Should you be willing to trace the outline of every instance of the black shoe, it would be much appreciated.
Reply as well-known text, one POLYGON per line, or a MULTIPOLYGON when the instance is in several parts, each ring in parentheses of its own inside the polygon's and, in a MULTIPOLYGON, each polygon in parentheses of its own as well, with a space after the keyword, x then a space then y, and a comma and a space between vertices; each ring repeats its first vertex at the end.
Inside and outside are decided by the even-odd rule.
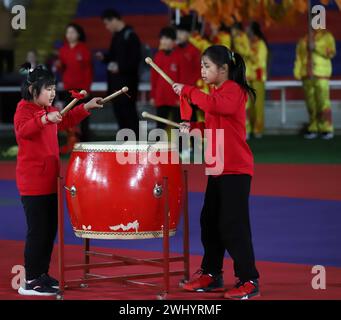
POLYGON ((45 281, 44 283, 44 278, 45 277, 41 276, 40 277, 31 281, 25 281, 24 287, 20 287, 17 292, 22 295, 37 296, 52 296, 58 294, 59 290, 46 285, 45 281))
POLYGON ((41 276, 42 280, 45 284, 46 285, 55 289, 59 289, 59 281, 52 277, 48 274, 44 274, 41 276))

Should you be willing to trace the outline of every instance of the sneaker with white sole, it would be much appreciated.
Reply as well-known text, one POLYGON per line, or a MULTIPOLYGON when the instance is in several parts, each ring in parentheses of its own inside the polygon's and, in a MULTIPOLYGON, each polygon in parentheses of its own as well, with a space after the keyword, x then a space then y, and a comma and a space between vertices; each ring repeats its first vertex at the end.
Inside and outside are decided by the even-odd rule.
POLYGON ((48 274, 44 274, 41 276, 42 280, 45 284, 46 285, 55 289, 59 289, 59 281, 56 279, 52 277, 48 274))
POLYGON ((57 295, 59 291, 59 290, 46 285, 44 277, 40 276, 39 278, 29 281, 25 281, 24 286, 25 287, 20 287, 17 292, 21 295, 34 296, 50 296, 57 295))
POLYGON ((308 132, 304 134, 304 138, 308 140, 310 140, 318 138, 318 133, 316 132, 308 132))
POLYGON ((330 140, 334 138, 334 133, 332 132, 323 132, 325 133, 321 133, 321 138, 324 140, 330 140))

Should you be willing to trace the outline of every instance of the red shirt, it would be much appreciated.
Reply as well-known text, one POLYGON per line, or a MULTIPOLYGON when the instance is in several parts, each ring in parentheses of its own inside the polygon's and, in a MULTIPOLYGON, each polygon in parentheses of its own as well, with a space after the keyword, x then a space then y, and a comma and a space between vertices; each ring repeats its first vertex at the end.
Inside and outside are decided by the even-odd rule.
POLYGON ((14 126, 16 138, 18 145, 18 151, 16 171, 16 180, 18 189, 21 195, 43 195, 57 193, 57 179, 59 172, 60 163, 57 130, 65 130, 66 128, 73 127, 90 114, 89 112, 84 109, 84 104, 80 104, 70 111, 63 117, 63 121, 57 125, 50 123, 45 125, 41 122, 41 118, 46 112, 57 111, 52 105, 45 108, 25 100, 21 100, 18 104, 14 118, 14 126))
POLYGON ((182 96, 187 98, 205 112, 205 129, 212 129, 212 138, 207 135, 207 146, 205 156, 207 167, 211 168, 216 167, 218 172, 211 175, 232 174, 246 174, 253 175, 254 168, 253 155, 246 141, 246 130, 245 126, 246 116, 246 111, 245 107, 247 100, 247 95, 237 83, 228 79, 218 88, 212 88, 210 94, 206 94, 194 87, 188 86, 184 86, 182 92, 182 96), (223 134, 219 136, 217 129, 223 129, 223 134))
POLYGON ((76 89, 84 89, 90 92, 90 89, 93 78, 93 71, 92 64, 91 53, 85 43, 79 42, 75 47, 71 48, 69 43, 65 43, 59 50, 59 58, 62 64, 61 69, 62 74, 62 78, 65 90, 76 89))
MULTIPOLYGON (((163 106, 177 106, 179 103, 179 98, 174 92, 171 85, 165 80, 153 69, 151 69, 151 96, 154 100, 156 107, 163 106)), ((183 63, 183 59, 180 53, 177 49, 175 49, 168 53, 163 50, 159 50, 155 55, 153 60, 174 82, 179 82, 181 78, 181 67, 183 63)))
POLYGON ((184 59, 184 63, 183 67, 184 69, 181 73, 181 78, 179 82, 190 85, 195 85, 198 79, 200 79, 201 75, 200 64, 201 66, 201 54, 199 50, 190 43, 185 43, 187 44, 180 45, 179 44, 177 48, 184 59))

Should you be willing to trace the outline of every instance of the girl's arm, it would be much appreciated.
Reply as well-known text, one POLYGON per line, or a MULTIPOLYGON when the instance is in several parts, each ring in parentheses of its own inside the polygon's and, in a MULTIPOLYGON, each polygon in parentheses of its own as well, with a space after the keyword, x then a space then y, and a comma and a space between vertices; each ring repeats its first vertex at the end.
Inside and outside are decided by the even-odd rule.
POLYGON ((71 128, 77 125, 91 113, 88 111, 94 108, 102 108, 103 106, 100 102, 101 98, 100 97, 96 97, 91 100, 85 104, 81 104, 77 106, 67 113, 65 115, 62 120, 63 121, 58 124, 58 130, 64 130, 68 128, 71 128))
POLYGON ((23 110, 19 111, 15 114, 14 121, 14 125, 17 138, 27 139, 31 139, 34 135, 38 133, 44 128, 44 124, 43 124, 41 119, 46 113, 43 109, 39 111, 34 113, 32 118, 32 113, 28 111, 23 110))
POLYGON ((223 116, 227 116, 235 113, 241 105, 241 104, 245 103, 245 99, 244 95, 241 90, 237 84, 232 83, 230 88, 226 90, 209 94, 204 93, 196 87, 178 84, 174 84, 173 87, 176 93, 181 94, 181 96, 187 97, 190 101, 192 103, 196 105, 205 112, 209 113, 223 116))

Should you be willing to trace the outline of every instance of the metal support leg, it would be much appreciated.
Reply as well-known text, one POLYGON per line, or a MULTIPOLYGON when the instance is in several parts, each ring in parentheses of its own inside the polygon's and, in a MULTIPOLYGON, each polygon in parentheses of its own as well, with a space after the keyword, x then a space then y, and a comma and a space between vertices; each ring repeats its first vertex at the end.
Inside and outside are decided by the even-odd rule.
POLYGON ((184 215, 184 226, 183 243, 184 265, 184 281, 188 281, 189 279, 190 268, 189 253, 189 223, 188 202, 188 172, 186 169, 184 172, 184 207, 183 211, 184 215))
POLYGON ((65 271, 65 267, 64 244, 64 215, 63 192, 63 179, 62 177, 58 177, 58 256, 59 278, 59 285, 60 291, 59 298, 62 298, 63 293, 65 289, 65 277, 64 279, 65 271))
POLYGON ((164 192, 164 224, 163 231, 164 229, 163 236, 163 256, 164 278, 164 293, 162 294, 166 295, 169 291, 169 237, 169 220, 170 216, 169 203, 168 182, 168 178, 164 176, 163 180, 164 192))

